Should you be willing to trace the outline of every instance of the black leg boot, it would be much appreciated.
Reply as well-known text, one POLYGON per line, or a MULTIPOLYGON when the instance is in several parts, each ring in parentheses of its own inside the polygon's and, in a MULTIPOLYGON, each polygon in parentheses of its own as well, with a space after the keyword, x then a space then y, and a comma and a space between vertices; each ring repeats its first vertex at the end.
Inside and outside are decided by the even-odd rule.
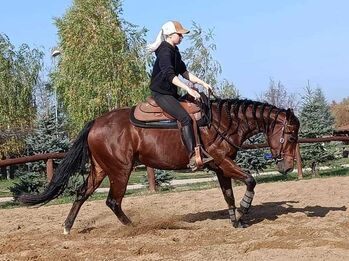
POLYGON ((188 167, 192 169, 193 170, 197 167, 196 165, 194 149, 195 147, 195 139, 194 135, 193 126, 191 125, 186 125, 181 128, 182 136, 184 143, 188 152, 190 161, 189 162, 188 167))
MULTIPOLYGON (((181 128, 183 140, 189 154, 189 162, 188 167, 192 169, 194 171, 198 169, 198 168, 203 166, 197 166, 195 151, 195 139, 193 127, 192 125, 187 125, 181 128)), ((202 158, 202 160, 203 164, 207 163, 213 160, 213 158, 209 156, 206 151, 207 155, 202 158)))

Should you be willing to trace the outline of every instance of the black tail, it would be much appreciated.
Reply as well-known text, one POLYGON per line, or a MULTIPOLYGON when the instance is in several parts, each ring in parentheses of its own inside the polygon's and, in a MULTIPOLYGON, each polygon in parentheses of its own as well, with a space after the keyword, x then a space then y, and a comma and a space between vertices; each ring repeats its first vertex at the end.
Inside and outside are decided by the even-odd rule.
POLYGON ((83 169, 85 165, 89 160, 89 150, 87 142, 87 138, 94 121, 90 121, 92 122, 87 123, 83 130, 82 130, 74 143, 56 170, 48 186, 42 194, 34 195, 25 194, 20 196, 18 200, 22 203, 29 205, 44 204, 48 202, 62 194, 66 187, 68 183, 70 177, 83 169))

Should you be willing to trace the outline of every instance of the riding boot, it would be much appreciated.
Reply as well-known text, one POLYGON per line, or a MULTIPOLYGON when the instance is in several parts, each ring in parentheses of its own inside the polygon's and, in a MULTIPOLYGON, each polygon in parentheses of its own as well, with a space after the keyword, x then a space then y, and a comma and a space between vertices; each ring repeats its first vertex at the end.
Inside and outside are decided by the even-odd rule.
MULTIPOLYGON (((189 152, 189 162, 188 167, 192 169, 194 171, 202 167, 197 165, 196 155, 195 150, 195 140, 193 126, 191 125, 187 125, 182 127, 182 134, 183 140, 188 152, 189 152)), ((207 163, 213 160, 214 159, 207 154, 208 155, 207 157, 203 157, 202 160, 203 164, 207 163)))

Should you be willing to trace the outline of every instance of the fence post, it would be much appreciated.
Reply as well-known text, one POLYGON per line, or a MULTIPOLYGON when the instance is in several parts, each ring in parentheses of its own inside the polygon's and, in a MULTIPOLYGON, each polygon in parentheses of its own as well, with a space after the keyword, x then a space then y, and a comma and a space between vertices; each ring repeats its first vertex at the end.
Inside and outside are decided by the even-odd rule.
POLYGON ((54 172, 53 165, 53 159, 49 159, 51 158, 47 159, 46 163, 46 167, 47 177, 48 182, 50 182, 53 176, 53 170, 54 172))
MULTIPOLYGON (((1 168, 0 166, 0 179, 6 179, 7 175, 7 168, 6 166, 2 166, 1 168)), ((5 160, 7 158, 3 155, 2 154, 1 160, 5 160)))
POLYGON ((298 179, 302 179, 303 177, 302 164, 300 151, 300 147, 299 143, 297 143, 296 148, 296 157, 297 165, 298 179))
POLYGON ((149 191, 155 192, 156 190, 155 173, 154 168, 147 167, 147 175, 149 186, 149 191))

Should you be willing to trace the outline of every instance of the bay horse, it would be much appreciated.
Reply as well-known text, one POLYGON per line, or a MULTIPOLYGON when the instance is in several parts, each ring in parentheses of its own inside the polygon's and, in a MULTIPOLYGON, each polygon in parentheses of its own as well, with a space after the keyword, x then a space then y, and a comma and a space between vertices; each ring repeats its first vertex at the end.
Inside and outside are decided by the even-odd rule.
MULTIPOLYGON (((44 204, 62 194, 68 183, 69 178, 83 169, 86 163, 90 161, 90 172, 84 184, 78 191, 78 195, 64 223, 64 233, 69 234, 78 213, 82 205, 86 200, 99 186, 107 175, 111 184, 106 204, 115 214, 123 225, 131 224, 131 220, 126 216, 121 207, 122 200, 124 196, 129 178, 136 161, 149 167, 166 170, 185 169, 188 163, 187 151, 182 141, 179 129, 157 129, 136 127, 129 121, 133 108, 120 108, 111 111, 87 123, 57 169, 52 179, 43 193, 36 195, 21 195, 17 200, 28 205, 44 204)), ((299 121, 290 108, 285 110, 266 103, 241 99, 216 99, 210 101, 211 109, 211 124, 199 128, 200 135, 203 147, 214 159, 207 167, 216 173, 225 200, 228 206, 228 211, 231 223, 235 228, 248 226, 243 221, 243 217, 249 210, 254 196, 255 180, 252 175, 243 171, 234 161, 238 151, 246 139, 258 133, 264 133, 277 167, 278 171, 285 174, 293 170, 296 146, 298 137, 299 121), (240 207, 236 209, 231 179, 242 181, 246 186, 246 191, 240 203, 240 207)))

